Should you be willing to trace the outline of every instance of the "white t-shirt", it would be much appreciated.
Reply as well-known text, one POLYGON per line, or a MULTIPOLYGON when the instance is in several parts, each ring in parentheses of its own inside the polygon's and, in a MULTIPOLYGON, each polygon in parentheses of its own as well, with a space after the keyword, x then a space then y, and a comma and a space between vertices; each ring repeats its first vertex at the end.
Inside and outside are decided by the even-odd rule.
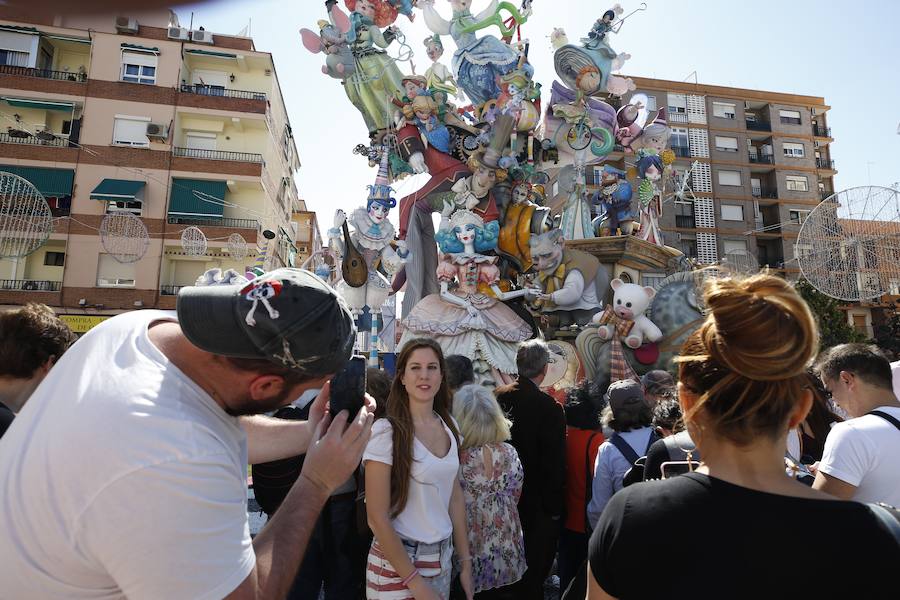
POLYGON ((893 391, 898 400, 900 400, 900 361, 896 361, 898 362, 891 363, 892 375, 893 391))
MULTIPOLYGON (((823 456, 818 469, 824 473, 858 487, 853 499, 860 502, 881 502, 900 507, 900 430, 883 418, 875 415, 865 415, 844 422, 835 424, 826 438, 823 456)), ((878 410, 900 419, 900 408, 879 406, 878 410)))
POLYGON ((0 444, 0 597, 55 599, 220 599, 233 591, 254 568, 255 561, 246 514, 246 436, 237 419, 226 414, 211 397, 171 363, 148 339, 148 325, 156 320, 176 320, 173 312, 144 310, 118 315, 90 331, 60 359, 32 396, 0 444))
MULTIPOLYGON (((452 533, 452 524, 449 513, 450 498, 458 476, 459 462, 457 442, 448 426, 444 423, 444 428, 451 441, 450 448, 446 456, 440 458, 431 453, 416 437, 413 442, 413 457, 408 499, 404 509, 392 522, 393 528, 401 538, 426 543, 434 543, 448 538, 452 533)), ((392 441, 393 429, 387 418, 381 418, 374 423, 371 436, 363 456, 363 461, 374 461, 391 465, 393 452, 392 441)))

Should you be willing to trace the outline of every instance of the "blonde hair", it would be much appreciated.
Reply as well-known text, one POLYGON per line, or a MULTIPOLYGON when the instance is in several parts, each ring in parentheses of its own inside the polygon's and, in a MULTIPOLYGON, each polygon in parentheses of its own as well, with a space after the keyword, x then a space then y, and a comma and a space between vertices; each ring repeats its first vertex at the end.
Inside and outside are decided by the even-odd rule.
POLYGON ((461 449, 479 446, 491 443, 503 442, 511 438, 510 428, 512 424, 510 420, 506 418, 492 392, 479 384, 469 384, 460 388, 453 396, 453 415, 459 425, 462 438, 461 449))
POLYGON ((496 182, 499 183, 507 179, 508 175, 508 171, 500 167, 493 167, 484 163, 478 155, 478 152, 469 156, 466 163, 469 170, 474 173, 477 168, 481 167, 495 171, 496 177, 496 182))
POLYGON ((438 107, 434 100, 431 97, 423 95, 418 95, 409 103, 405 104, 402 108, 402 112, 407 119, 412 119, 417 111, 427 112, 430 114, 434 114, 438 111, 438 107))
POLYGON ((760 274, 746 279, 717 279, 706 282, 703 297, 709 312, 702 326, 687 338, 676 361, 679 365, 679 381, 690 391, 698 395, 698 400, 684 416, 685 421, 697 424, 696 417, 702 413, 702 425, 738 445, 746 445, 762 434, 774 439, 784 434, 786 421, 807 386, 806 369, 815 356, 818 345, 817 327, 809 308, 790 283, 776 276, 760 274))

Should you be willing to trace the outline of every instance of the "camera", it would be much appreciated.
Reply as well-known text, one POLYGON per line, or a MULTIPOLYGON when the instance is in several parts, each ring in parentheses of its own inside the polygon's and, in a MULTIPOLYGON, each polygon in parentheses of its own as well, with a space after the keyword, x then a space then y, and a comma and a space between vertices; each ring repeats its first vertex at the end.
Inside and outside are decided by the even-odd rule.
POLYGON ((331 379, 329 406, 333 418, 342 410, 347 410, 349 419, 354 418, 363 405, 366 387, 366 373, 367 363, 365 357, 357 355, 352 357, 340 372, 331 379))

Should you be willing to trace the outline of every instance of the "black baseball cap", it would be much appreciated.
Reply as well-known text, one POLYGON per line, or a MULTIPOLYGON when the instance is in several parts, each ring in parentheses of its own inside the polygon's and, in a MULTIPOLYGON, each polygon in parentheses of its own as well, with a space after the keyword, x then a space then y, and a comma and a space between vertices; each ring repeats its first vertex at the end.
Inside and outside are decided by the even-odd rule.
POLYGON ((239 358, 262 359, 315 376, 338 372, 350 358, 356 333, 353 317, 344 300, 323 280, 309 271, 292 268, 282 268, 264 274, 242 285, 193 286, 182 288, 178 294, 176 308, 180 327, 189 341, 200 349, 214 354, 239 358))

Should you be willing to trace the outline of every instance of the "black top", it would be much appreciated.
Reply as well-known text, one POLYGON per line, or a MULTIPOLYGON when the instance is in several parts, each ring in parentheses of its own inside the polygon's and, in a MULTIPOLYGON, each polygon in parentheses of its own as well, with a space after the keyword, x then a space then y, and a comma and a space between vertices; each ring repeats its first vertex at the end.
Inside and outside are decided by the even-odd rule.
POLYGON ((686 460, 687 454, 683 449, 690 449, 692 461, 700 462, 700 453, 686 431, 682 431, 666 438, 660 439, 653 443, 648 450, 645 465, 643 479, 648 480, 662 479, 661 465, 665 462, 686 460))
POLYGON ((607 593, 619 599, 644 598, 817 598, 896 598, 900 545, 863 503, 805 499, 755 491, 695 472, 662 481, 643 482, 626 488, 615 494, 604 510, 590 541, 589 561, 594 578, 607 593))
POLYGON ((566 455, 565 450, 565 417, 561 405, 542 391, 530 379, 520 378, 516 383, 501 388, 496 391, 498 403, 512 421, 510 444, 516 449, 523 467, 524 475, 523 489, 518 506, 519 513, 523 521, 529 520, 540 514, 551 516, 562 516, 564 509, 564 490, 566 455))
POLYGON ((4 404, 0 401, 0 439, 4 435, 6 431, 12 423, 16 415, 4 404))

